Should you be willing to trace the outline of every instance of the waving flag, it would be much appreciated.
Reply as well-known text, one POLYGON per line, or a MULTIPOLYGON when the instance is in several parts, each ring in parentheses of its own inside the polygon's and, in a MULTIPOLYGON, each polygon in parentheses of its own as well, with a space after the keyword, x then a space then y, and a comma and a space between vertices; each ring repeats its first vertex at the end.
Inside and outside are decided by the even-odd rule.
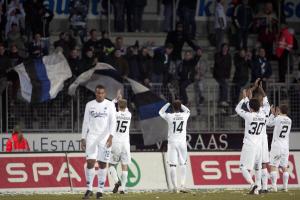
POLYGON ((140 125, 143 135, 145 145, 151 145, 157 142, 162 141, 167 139, 168 126, 165 120, 162 119, 159 115, 159 111, 166 102, 141 84, 129 78, 127 79, 131 86, 134 94, 134 102, 138 110, 139 117, 140 121, 140 125))
POLYGON ((71 96, 75 95, 76 90, 79 85, 85 86, 88 90, 94 91, 96 86, 100 84, 106 87, 107 95, 108 99, 114 99, 119 88, 120 89, 121 89, 123 94, 123 87, 124 89, 122 77, 120 75, 111 65, 104 63, 97 63, 97 65, 89 70, 81 74, 70 86, 68 90, 68 92, 71 96))
POLYGON ((56 97, 57 95, 63 88, 64 81, 71 77, 72 73, 68 64, 65 58, 61 52, 58 52, 41 58, 31 59, 27 60, 21 64, 13 68, 18 74, 20 82, 21 90, 21 94, 24 99, 28 102, 34 103, 47 101, 56 97))

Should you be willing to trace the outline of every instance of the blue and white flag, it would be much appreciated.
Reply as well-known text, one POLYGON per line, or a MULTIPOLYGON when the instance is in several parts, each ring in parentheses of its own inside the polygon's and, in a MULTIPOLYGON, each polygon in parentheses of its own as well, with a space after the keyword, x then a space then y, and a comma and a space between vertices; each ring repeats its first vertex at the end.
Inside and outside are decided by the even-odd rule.
POLYGON ((139 116, 140 121, 140 125, 143 135, 145 145, 151 145, 164 140, 167 140, 168 129, 168 125, 166 121, 162 119, 159 115, 159 110, 164 106, 166 102, 141 84, 129 78, 127 79, 131 86, 134 94, 134 102, 137 108, 139 116))
POLYGON ((69 95, 75 95, 77 87, 80 85, 84 86, 88 89, 94 92, 97 85, 102 85, 106 88, 107 96, 108 99, 114 99, 116 96, 118 90, 121 89, 122 94, 124 89, 122 77, 120 75, 111 65, 104 63, 97 63, 97 65, 96 66, 81 74, 78 77, 69 87, 68 91, 69 95))
POLYGON ((21 92, 22 97, 28 102, 34 103, 47 101, 56 97, 58 93, 63 89, 64 81, 71 77, 72 73, 69 66, 67 61, 61 52, 59 52, 40 58, 27 60, 19 65, 13 68, 18 74, 20 82, 21 92))

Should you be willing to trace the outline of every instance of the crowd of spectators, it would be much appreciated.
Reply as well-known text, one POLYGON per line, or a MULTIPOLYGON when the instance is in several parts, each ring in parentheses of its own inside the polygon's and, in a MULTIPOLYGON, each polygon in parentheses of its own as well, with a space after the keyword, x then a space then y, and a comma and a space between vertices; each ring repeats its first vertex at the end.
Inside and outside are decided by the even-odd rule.
MULTIPOLYGON (((10 76, 5 75, 8 69, 22 62, 28 57, 37 58, 49 54, 51 46, 55 48, 61 47, 70 65, 74 79, 83 72, 95 66, 97 62, 105 62, 115 67, 122 77, 126 76, 138 81, 148 87, 157 87, 157 83, 161 84, 161 91, 168 101, 179 97, 185 105, 192 101, 187 96, 186 88, 193 83, 195 94, 196 105, 204 103, 203 86, 205 79, 210 72, 219 86, 219 106, 228 107, 229 101, 237 102, 239 91, 249 83, 259 78, 263 79, 264 88, 272 74, 271 61, 275 55, 279 58, 279 81, 284 83, 289 54, 296 45, 294 31, 287 26, 280 26, 280 33, 278 33, 279 27, 278 21, 271 2, 264 3, 264 8, 256 15, 247 0, 236 3, 232 16, 232 25, 228 22, 224 5, 224 0, 216 0, 214 25, 216 41, 216 49, 211 72, 207 60, 203 58, 203 50, 197 42, 195 16, 197 0, 179 0, 177 9, 178 21, 173 28, 174 0, 163 0, 165 21, 164 26, 167 35, 163 46, 154 48, 152 44, 141 44, 137 41, 128 47, 124 45, 124 39, 121 34, 113 41, 109 38, 109 34, 104 30, 100 32, 95 29, 88 30, 87 19, 89 5, 88 1, 78 0, 70 0, 69 9, 69 23, 70 31, 59 33, 59 39, 52 44, 49 43, 50 32, 49 27, 54 15, 48 8, 48 1, 28 0, 21 3, 17 0, 12 0, 7 6, 0 4, 1 24, 0 63, 0 81, 10 76), (236 41, 234 45, 224 42, 227 30, 230 26, 234 26, 236 30, 236 41), (257 44, 252 50, 248 44, 248 34, 253 31, 257 32, 257 44), (230 82, 234 82, 233 95, 229 95, 230 88, 230 82), (182 50, 185 44, 189 46, 189 50, 182 50), (229 48, 235 46, 236 53, 229 48), (234 72, 233 78, 231 72, 234 65, 234 72)), ((119 32, 139 32, 143 31, 142 18, 144 9, 147 4, 147 0, 111 0, 114 13, 114 31, 119 32), (127 22, 125 27, 125 18, 127 22)), ((102 6, 108 8, 107 1, 103 1, 102 6)))

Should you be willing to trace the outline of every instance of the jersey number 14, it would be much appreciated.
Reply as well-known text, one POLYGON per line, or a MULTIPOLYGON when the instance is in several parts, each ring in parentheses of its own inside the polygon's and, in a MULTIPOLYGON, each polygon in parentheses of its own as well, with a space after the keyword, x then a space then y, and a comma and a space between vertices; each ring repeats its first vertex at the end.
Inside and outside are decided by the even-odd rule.
POLYGON ((178 125, 177 124, 175 120, 173 123, 173 133, 181 133, 183 129, 183 121, 180 121, 178 125))

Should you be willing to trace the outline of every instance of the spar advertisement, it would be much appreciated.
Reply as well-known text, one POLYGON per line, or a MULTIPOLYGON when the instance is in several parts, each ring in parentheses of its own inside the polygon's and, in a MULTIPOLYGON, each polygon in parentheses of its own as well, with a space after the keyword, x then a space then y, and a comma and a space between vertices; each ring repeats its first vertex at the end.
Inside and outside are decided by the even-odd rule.
MULTIPOLYGON (((85 155, 82 153, 56 153, 8 154, 2 153, 0 156, 0 192, 19 192, 34 191, 38 192, 55 191, 84 191, 86 183, 85 180, 85 155)), ((186 187, 191 189, 228 188, 234 189, 237 188, 248 188, 249 186, 243 179, 239 166, 240 152, 193 152, 188 154, 187 170, 186 187)), ((129 165, 127 186, 129 191, 148 190, 167 190, 172 185, 170 179, 166 153, 132 153, 132 163, 129 165)), ((300 179, 300 152, 290 152, 289 163, 289 187, 300 187, 299 181, 300 179)), ((109 174, 105 185, 107 191, 112 191, 114 184, 109 174)), ((282 175, 281 172, 278 182, 280 188, 282 182, 282 175)), ((97 176, 95 176, 94 183, 95 190, 97 186, 97 176)), ((180 172, 178 169, 178 183, 180 180, 180 172)), ((120 172, 120 165, 117 170, 120 172)), ((96 175, 98 167, 96 165, 96 175)))
MULTIPOLYGON (((1 168, 0 189, 1 192, 18 192, 32 191, 32 190, 41 192, 48 191, 65 191, 86 190, 85 171, 85 154, 81 153, 51 153, 47 154, 0 154, 0 170, 1 168)), ((154 189, 167 189, 167 184, 165 180, 165 173, 162 160, 162 154, 156 153, 132 153, 132 160, 128 170, 128 181, 127 186, 129 190, 143 190, 151 188, 154 189), (155 170, 155 176, 153 176, 153 170, 155 170)), ((108 191, 112 191, 114 184, 110 176, 109 175, 105 185, 108 191)), ((94 182, 95 190, 97 186, 97 176, 95 176, 94 182)), ((97 173, 98 166, 96 166, 96 175, 97 173)), ((120 173, 120 168, 117 169, 120 173)))

